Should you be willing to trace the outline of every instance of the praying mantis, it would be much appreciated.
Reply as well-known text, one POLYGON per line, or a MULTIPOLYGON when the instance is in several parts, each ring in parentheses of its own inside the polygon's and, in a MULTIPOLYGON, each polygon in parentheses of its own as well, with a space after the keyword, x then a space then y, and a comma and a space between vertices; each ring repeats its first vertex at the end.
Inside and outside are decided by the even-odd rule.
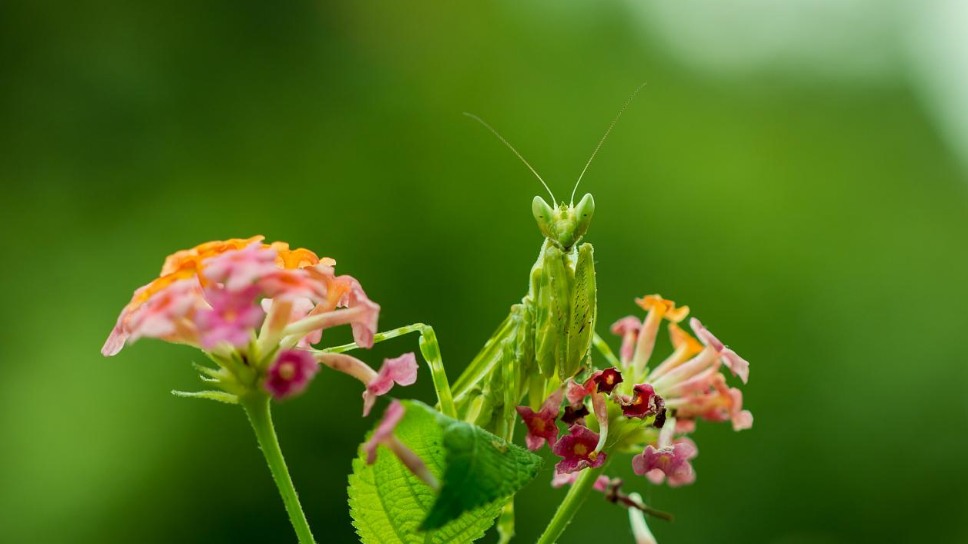
MULTIPOLYGON (((582 371, 594 344, 610 361, 615 357, 596 337, 597 295, 593 246, 582 242, 596 208, 592 194, 585 194, 575 205, 574 198, 581 180, 598 151, 643 84, 628 99, 599 142, 577 180, 568 203, 558 202, 549 186, 514 147, 478 116, 464 114, 480 123, 506 145, 538 179, 551 196, 551 205, 539 195, 532 200, 532 214, 544 238, 536 261, 530 270, 528 291, 519 303, 513 305, 508 315, 451 387, 447 379, 435 333, 429 325, 415 324, 375 334, 374 343, 415 332, 420 334, 419 346, 430 367, 438 399, 438 409, 444 414, 479 426, 508 441, 512 441, 517 415, 515 409, 526 396, 532 409, 537 409, 551 392, 582 371)), ((514 534, 513 501, 505 506, 498 523, 501 544, 508 542, 514 534)), ((357 348, 354 343, 321 350, 338 353, 357 348)))
MULTIPOLYGON (((582 242, 596 208, 592 194, 585 194, 576 205, 574 199, 580 182, 598 151, 627 107, 645 84, 636 89, 619 112, 596 147, 577 180, 568 203, 562 202, 554 207, 537 195, 532 202, 532 213, 544 238, 538 257, 530 272, 528 292, 519 303, 512 306, 509 314, 454 384, 453 397, 459 416, 509 440, 512 436, 516 415, 514 408, 526 393, 532 409, 537 409, 549 393, 582 370, 582 363, 589 355, 593 343, 597 309, 597 294, 593 246, 582 242)), ((557 202, 549 186, 514 147, 480 117, 465 113, 495 135, 522 161, 548 191, 553 203, 557 202)))

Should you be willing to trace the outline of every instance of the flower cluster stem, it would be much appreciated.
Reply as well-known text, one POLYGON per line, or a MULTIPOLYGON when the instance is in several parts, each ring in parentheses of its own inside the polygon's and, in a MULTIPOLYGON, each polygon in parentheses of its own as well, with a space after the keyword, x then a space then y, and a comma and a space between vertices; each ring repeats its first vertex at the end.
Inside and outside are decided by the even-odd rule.
POLYGON ((240 400, 247 414, 275 482, 277 486, 300 544, 315 544, 307 519, 303 511, 283 457, 273 425, 270 412, 269 396, 260 394, 240 400))
POLYGON ((536 544, 554 544, 565 530, 592 490, 597 479, 604 473, 608 460, 602 466, 595 469, 587 469, 583 470, 566 495, 555 514, 538 540, 536 544))

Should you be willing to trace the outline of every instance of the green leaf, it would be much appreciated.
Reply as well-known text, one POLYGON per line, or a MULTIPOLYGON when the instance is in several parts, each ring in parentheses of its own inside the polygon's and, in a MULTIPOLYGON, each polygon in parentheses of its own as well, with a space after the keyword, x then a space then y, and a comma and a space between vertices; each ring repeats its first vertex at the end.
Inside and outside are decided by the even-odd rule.
POLYGON ((447 465, 444 473, 442 487, 437 500, 423 524, 424 529, 437 528, 456 518, 464 511, 511 496, 522 488, 536 476, 541 466, 541 458, 476 426, 442 417, 438 417, 444 427, 444 447, 447 465))
POLYGON ((375 464, 367 466, 363 449, 353 463, 354 472, 349 479, 349 503, 354 524, 363 544, 467 544, 483 536, 510 498, 537 474, 541 462, 540 458, 473 425, 449 418, 419 402, 405 401, 406 414, 396 428, 396 437, 421 458, 442 485, 439 494, 407 470, 387 448, 379 447, 375 464))

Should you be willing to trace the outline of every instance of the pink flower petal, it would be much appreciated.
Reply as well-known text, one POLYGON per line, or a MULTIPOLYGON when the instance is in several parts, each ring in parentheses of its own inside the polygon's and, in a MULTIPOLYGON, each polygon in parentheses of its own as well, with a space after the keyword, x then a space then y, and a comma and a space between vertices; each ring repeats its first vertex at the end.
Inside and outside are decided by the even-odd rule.
POLYGON ((669 485, 674 487, 693 483, 695 479, 694 471, 690 462, 698 453, 695 443, 685 438, 676 441, 673 445, 657 448, 651 445, 646 446, 642 454, 634 456, 632 462, 633 470, 637 475, 646 476, 654 483, 661 483, 664 477, 668 477, 669 485))
POLYGON ((263 247, 260 241, 249 245, 243 249, 227 251, 203 261, 203 276, 210 281, 223 284, 226 289, 234 291, 248 288, 265 275, 271 274, 277 270, 275 263, 278 253, 273 249, 263 247))
POLYGON ((364 447, 367 454, 367 464, 373 464, 376 460, 376 450, 378 445, 388 442, 392 438, 395 429, 405 414, 405 409, 399 401, 394 400, 386 410, 380 424, 364 447))
POLYGON ((600 439, 598 434, 581 425, 573 425, 570 430, 569 434, 560 438, 553 448, 553 453, 563 459, 556 465, 556 473, 568 473, 590 468, 598 468, 605 462, 606 454, 594 451, 600 439))
POLYGON ((528 430, 525 440, 529 450, 534 451, 539 450, 546 442, 553 448, 557 442, 559 430, 556 424, 556 419, 559 413, 563 394, 561 389, 557 389, 544 402, 539 411, 535 412, 528 406, 519 406, 515 408, 517 412, 522 418, 528 430))
POLYGON ((610 394, 616 386, 624 381, 621 373, 615 366, 601 371, 595 372, 590 379, 597 387, 598 392, 606 394, 610 394))
POLYGON ((733 375, 739 376, 744 384, 748 383, 749 373, 749 362, 744 359, 737 354, 732 349, 726 348, 721 353, 724 364, 729 368, 733 375))
POLYGON ((416 382, 418 367, 414 353, 410 352, 393 359, 385 359, 382 368, 368 384, 364 396, 364 417, 368 415, 377 397, 385 394, 390 391, 395 383, 405 387, 416 382))

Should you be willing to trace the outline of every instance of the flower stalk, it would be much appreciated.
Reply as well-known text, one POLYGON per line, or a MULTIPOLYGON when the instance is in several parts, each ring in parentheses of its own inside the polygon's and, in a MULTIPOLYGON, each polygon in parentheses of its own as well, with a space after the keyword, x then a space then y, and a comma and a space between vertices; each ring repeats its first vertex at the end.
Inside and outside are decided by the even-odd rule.
POLYGON ((554 544, 570 523, 593 489, 597 480, 604 472, 608 464, 608 460, 599 467, 582 470, 559 506, 555 514, 539 538, 536 544, 554 544))
POLYGON ((254 431, 258 442, 280 494, 298 539, 299 544, 316 544, 306 517, 303 511, 283 456, 272 422, 270 408, 270 396, 263 394, 257 393, 243 398, 239 400, 244 408, 254 431))

